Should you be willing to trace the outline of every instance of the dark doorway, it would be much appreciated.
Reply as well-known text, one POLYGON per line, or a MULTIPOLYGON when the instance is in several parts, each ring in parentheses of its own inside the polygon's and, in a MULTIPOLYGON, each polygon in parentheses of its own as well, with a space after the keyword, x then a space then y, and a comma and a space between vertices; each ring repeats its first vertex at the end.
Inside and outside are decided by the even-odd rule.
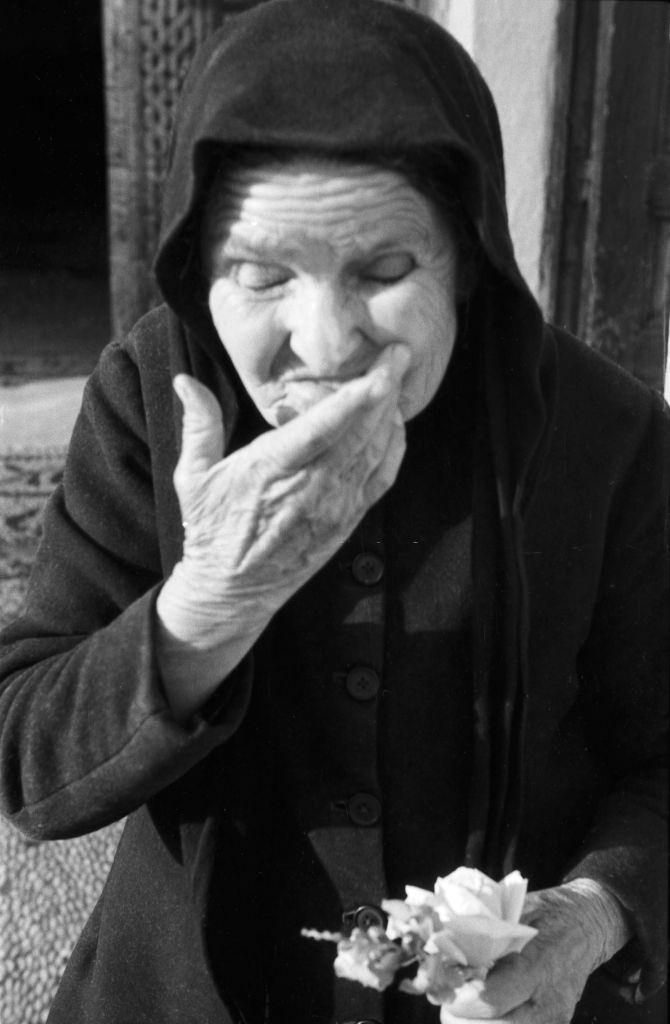
POLYGON ((6 384, 42 376, 88 374, 109 334, 106 176, 101 6, 90 0, 70 0, 60 5, 43 4, 37 0, 4 0, 0 6, 0 85, 5 108, 5 141, 0 169, 0 377, 6 384))

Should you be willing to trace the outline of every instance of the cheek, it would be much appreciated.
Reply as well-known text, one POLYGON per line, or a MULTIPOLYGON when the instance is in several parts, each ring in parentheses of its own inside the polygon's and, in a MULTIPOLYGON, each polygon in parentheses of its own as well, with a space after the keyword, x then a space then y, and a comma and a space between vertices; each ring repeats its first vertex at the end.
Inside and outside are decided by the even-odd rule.
POLYGON ((449 288, 430 281, 419 281, 404 289, 393 290, 376 296, 370 308, 371 317, 380 335, 406 344, 411 352, 411 364, 403 382, 401 408, 406 419, 411 418, 429 403, 441 382, 449 362, 457 330, 456 306, 449 288))
POLYGON ((221 282, 216 282, 210 291, 209 306, 213 322, 222 343, 241 378, 261 382, 267 377, 281 342, 281 336, 274 326, 274 309, 271 303, 251 304, 240 299, 234 291, 221 282))
POLYGON ((450 350, 456 331, 456 307, 449 288, 431 281, 416 281, 404 287, 382 292, 371 300, 369 308, 370 316, 379 336, 404 342, 414 354, 413 363, 416 369, 424 356, 431 360, 431 354, 450 350))

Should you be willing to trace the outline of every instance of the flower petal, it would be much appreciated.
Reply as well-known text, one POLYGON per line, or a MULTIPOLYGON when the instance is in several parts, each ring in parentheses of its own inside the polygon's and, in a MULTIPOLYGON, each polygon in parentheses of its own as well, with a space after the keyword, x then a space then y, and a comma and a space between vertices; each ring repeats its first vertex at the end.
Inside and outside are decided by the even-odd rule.
POLYGON ((468 965, 474 967, 482 967, 491 966, 496 960, 510 952, 518 952, 538 931, 523 925, 513 925, 488 917, 464 917, 449 922, 444 929, 457 947, 462 951, 468 965))
POLYGON ((469 963, 465 954, 462 950, 454 941, 452 935, 445 930, 434 933, 426 943, 424 948, 426 953, 430 954, 435 953, 439 953, 443 959, 448 959, 453 963, 458 965, 465 966, 469 963))
POLYGON ((400 948, 389 941, 382 929, 376 928, 366 931, 355 927, 350 938, 338 942, 338 952, 334 964, 335 975, 356 982, 381 992, 390 985, 401 962, 402 954, 400 948))
POLYGON ((528 884, 527 880, 521 876, 520 871, 514 871, 506 876, 500 884, 501 890, 502 916, 505 921, 516 924, 519 920, 522 912, 528 884))
POLYGON ((430 906, 435 903, 435 894, 427 890, 411 885, 406 885, 406 902, 413 905, 425 905, 430 906))
POLYGON ((489 914, 500 919, 502 912, 500 885, 476 869, 462 867, 443 878, 438 878, 435 885, 435 892, 439 899, 444 901, 455 914, 489 914))

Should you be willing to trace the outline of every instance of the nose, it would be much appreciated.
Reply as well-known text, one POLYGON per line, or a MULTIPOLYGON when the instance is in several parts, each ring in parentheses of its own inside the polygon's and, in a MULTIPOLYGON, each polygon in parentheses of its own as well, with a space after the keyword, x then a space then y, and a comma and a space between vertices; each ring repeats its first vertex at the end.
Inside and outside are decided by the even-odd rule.
POLYGON ((365 332, 365 313, 358 302, 334 286, 320 282, 306 284, 293 298, 292 305, 285 324, 288 331, 290 349, 314 376, 353 376, 364 371, 369 366, 374 346, 365 332))

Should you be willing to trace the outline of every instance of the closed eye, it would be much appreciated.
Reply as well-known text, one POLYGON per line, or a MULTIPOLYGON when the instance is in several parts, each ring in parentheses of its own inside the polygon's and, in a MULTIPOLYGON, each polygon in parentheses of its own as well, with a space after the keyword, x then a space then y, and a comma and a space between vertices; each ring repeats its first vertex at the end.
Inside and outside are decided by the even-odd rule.
POLYGON ((291 271, 287 268, 277 264, 248 261, 241 261, 233 265, 232 272, 233 281, 241 287, 253 291, 262 291, 283 285, 292 277, 291 271))
POLYGON ((407 252, 383 254, 361 268, 359 272, 361 278, 365 281, 383 284, 391 284, 401 280, 412 272, 416 266, 414 258, 407 252))

